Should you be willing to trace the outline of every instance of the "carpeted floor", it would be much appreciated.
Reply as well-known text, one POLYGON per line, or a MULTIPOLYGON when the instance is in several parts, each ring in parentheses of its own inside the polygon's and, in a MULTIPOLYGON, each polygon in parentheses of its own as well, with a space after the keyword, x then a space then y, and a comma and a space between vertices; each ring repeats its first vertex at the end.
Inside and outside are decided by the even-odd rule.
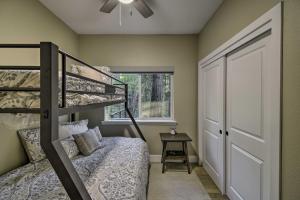
POLYGON ((176 164, 168 165, 167 171, 162 175, 161 168, 161 164, 157 163, 153 163, 151 167, 150 176, 150 183, 149 187, 148 200, 226 200, 226 198, 222 196, 216 186, 208 175, 202 167, 194 166, 191 174, 187 173, 184 166, 176 164))

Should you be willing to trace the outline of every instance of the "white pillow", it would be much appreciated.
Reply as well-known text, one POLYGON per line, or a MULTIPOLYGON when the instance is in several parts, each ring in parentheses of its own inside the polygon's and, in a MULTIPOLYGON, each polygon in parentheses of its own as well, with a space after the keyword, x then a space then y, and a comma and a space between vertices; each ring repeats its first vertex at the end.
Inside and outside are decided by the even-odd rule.
POLYGON ((59 126, 59 138, 62 139, 68 138, 75 134, 79 134, 88 131, 88 126, 87 128, 88 122, 87 118, 86 120, 77 121, 73 122, 61 123, 59 126))
POLYGON ((94 127, 93 129, 89 129, 89 131, 93 131, 94 133, 97 137, 99 142, 102 140, 102 136, 98 126, 94 127))

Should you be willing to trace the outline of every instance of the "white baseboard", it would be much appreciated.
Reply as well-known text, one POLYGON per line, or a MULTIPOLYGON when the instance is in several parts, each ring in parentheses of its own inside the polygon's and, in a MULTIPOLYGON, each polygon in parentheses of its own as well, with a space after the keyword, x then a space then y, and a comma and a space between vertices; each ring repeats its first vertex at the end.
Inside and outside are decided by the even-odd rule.
MULTIPOLYGON (((161 161, 161 155, 150 155, 150 162, 153 163, 160 163, 161 161)), ((192 155, 188 157, 190 158, 189 159, 190 163, 198 163, 198 160, 197 156, 193 155, 192 155)))

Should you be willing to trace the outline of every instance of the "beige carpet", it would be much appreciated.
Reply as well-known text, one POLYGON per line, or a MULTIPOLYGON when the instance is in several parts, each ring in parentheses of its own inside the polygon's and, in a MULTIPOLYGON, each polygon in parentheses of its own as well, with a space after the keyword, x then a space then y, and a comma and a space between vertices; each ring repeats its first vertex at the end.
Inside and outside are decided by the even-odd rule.
MULTIPOLYGON (((191 174, 188 174, 184 169, 182 165, 169 165, 167 171, 162 175, 161 168, 161 164, 156 163, 152 164, 150 174, 150 182, 149 187, 148 200, 209 200, 222 199, 215 195, 211 198, 200 179, 203 174, 202 168, 196 167, 194 166, 191 174)), ((215 186, 211 190, 211 192, 219 193, 215 186)))

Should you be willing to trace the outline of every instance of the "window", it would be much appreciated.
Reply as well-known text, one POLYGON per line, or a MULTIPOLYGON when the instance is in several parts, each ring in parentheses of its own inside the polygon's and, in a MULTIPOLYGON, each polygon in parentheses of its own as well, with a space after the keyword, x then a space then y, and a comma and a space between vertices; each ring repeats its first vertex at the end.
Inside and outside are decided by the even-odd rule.
MULTIPOLYGON (((128 106, 131 112, 135 119, 142 120, 173 120, 173 96, 172 92, 173 82, 173 75, 170 73, 144 73, 116 73, 116 77, 122 81, 128 84, 128 106)), ((121 120, 129 118, 125 111, 124 104, 120 104, 118 105, 113 105, 105 108, 105 120, 121 120)))

